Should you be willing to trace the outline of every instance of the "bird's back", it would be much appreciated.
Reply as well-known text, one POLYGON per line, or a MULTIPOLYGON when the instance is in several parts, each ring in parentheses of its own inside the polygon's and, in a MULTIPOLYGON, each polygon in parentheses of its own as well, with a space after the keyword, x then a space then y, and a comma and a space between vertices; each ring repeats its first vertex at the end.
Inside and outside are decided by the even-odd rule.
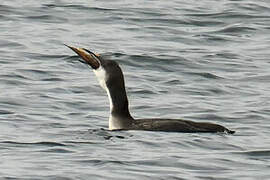
POLYGON ((220 125, 212 123, 204 122, 196 122, 187 120, 173 119, 136 119, 138 120, 134 120, 133 125, 131 128, 134 130, 145 130, 156 131, 177 132, 192 133, 201 132, 208 133, 219 132, 223 132, 231 134, 235 133, 234 132, 220 125))

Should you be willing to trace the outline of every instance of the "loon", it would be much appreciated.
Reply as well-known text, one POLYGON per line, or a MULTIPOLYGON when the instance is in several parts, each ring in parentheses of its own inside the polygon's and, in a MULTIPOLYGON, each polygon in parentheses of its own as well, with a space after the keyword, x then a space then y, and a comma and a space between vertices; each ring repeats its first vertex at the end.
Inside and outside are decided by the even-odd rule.
POLYGON ((100 85, 107 93, 109 99, 110 105, 109 130, 135 130, 158 131, 172 132, 195 133, 216 133, 220 132, 229 134, 233 134, 235 131, 230 130, 220 125, 212 123, 206 122, 196 122, 188 120, 174 119, 163 119, 159 118, 157 119, 153 118, 143 119, 134 119, 131 115, 129 111, 129 105, 125 87, 124 77, 121 69, 117 62, 111 60, 107 60, 103 58, 98 54, 96 54, 86 49, 82 48, 77 48, 70 46, 66 45, 81 57, 79 61, 88 65, 92 68, 98 80, 100 85))

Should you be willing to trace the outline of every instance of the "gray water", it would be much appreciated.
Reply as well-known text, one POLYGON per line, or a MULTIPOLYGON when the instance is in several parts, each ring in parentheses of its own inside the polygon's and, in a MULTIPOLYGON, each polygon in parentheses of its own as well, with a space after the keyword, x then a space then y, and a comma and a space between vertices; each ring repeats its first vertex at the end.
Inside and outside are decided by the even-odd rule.
POLYGON ((251 1, 232 0, 176 1, 96 1, 80 0, 76 1, 60 0, 15 0, 7 1, 2 0, 0 6, 0 179, 118 179, 220 179, 224 180, 239 179, 270 179, 270 122, 270 79, 270 1, 266 0, 251 1), (124 71, 131 112, 135 118, 182 118, 200 122, 205 121, 221 124, 237 132, 233 135, 219 134, 193 134, 139 131, 128 131, 112 132, 108 131, 109 102, 104 91, 99 85, 91 69, 78 61, 78 57, 69 49, 63 45, 64 43, 78 47, 83 47, 102 54, 118 62, 124 71))

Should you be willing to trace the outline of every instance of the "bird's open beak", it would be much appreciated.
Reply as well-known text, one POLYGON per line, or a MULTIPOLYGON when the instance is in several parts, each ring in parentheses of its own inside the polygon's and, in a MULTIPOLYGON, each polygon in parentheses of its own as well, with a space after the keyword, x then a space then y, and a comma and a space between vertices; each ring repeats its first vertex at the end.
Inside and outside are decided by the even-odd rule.
POLYGON ((71 46, 65 45, 71 49, 81 57, 84 61, 80 61, 89 65, 94 69, 95 69, 99 68, 100 64, 100 62, 98 58, 99 55, 92 52, 88 50, 81 48, 76 48, 71 46))

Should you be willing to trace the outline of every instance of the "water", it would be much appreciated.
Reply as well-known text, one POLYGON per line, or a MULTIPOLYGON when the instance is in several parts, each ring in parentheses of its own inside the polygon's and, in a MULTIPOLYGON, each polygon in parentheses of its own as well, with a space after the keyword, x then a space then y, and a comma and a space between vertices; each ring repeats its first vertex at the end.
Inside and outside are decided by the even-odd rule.
POLYGON ((26 1, 15 0, 0 2, 0 160, 0 179, 147 179, 270 179, 270 140, 269 136, 270 98, 270 62, 270 4, 268 0, 251 1, 219 0, 191 1, 92 1, 82 0, 78 1, 56 0, 37 1, 31 0, 26 1), (193 134, 135 131, 109 132, 108 127, 109 103, 105 93, 99 86, 93 72, 86 66, 78 62, 78 57, 69 49, 65 47, 64 43, 75 46, 88 48, 118 61, 124 71, 131 112, 135 118, 157 117, 180 118, 218 123, 236 131, 235 135, 215 134, 193 134))

